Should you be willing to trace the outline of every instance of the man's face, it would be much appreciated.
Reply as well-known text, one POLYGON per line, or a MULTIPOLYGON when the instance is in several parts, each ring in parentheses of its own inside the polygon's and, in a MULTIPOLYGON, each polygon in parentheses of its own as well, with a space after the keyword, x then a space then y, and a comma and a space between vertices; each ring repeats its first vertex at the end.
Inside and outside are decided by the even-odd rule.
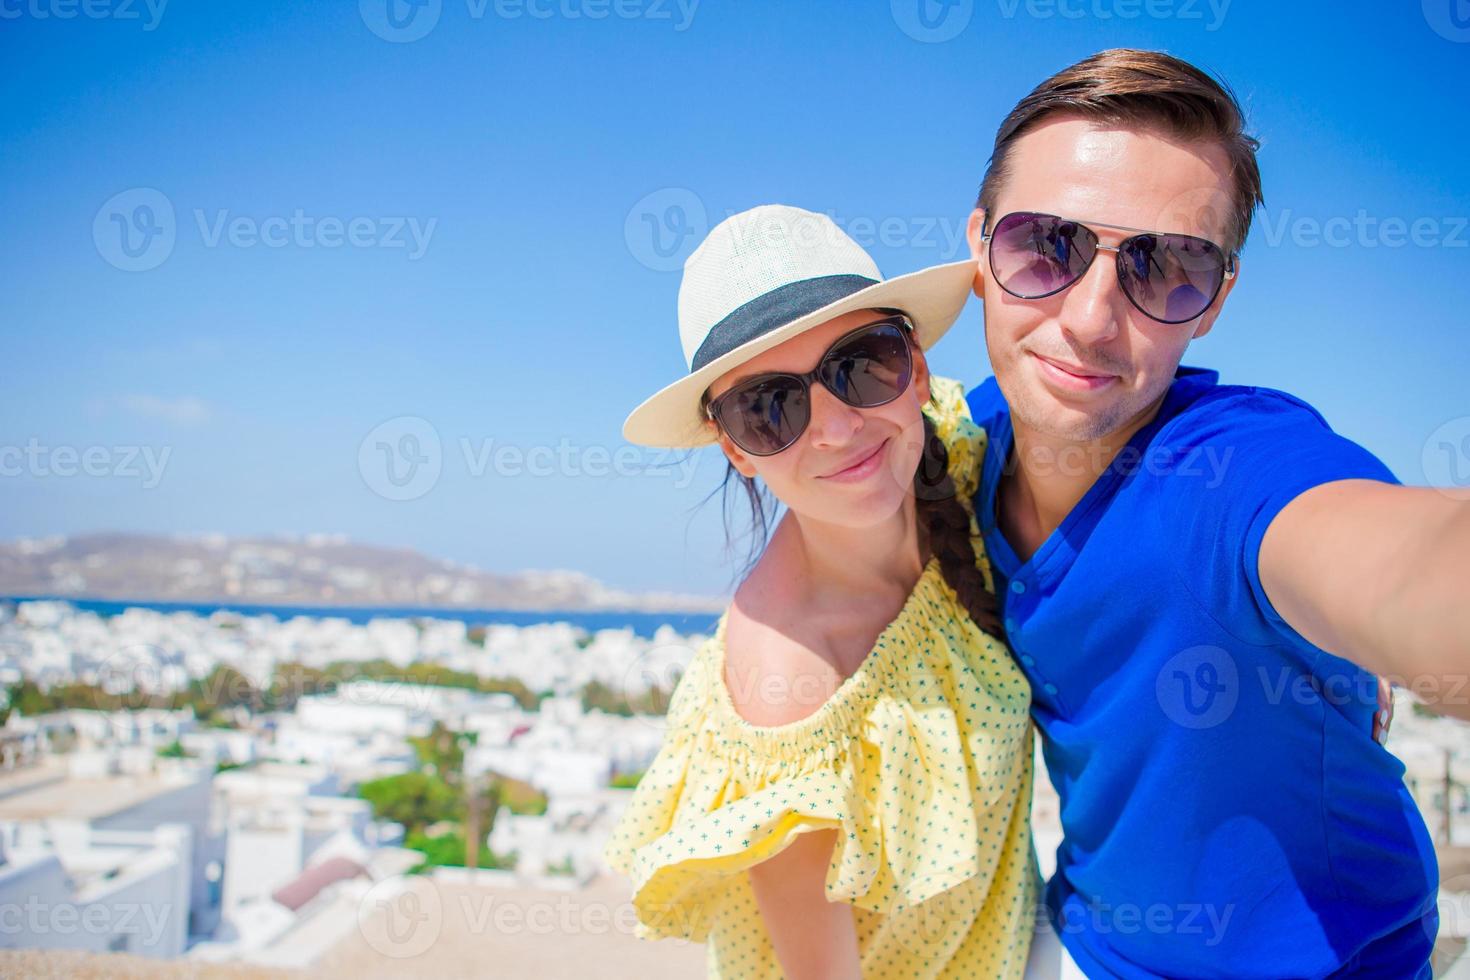
MULTIPOLYGON (((975 290, 984 300, 986 340, 997 381, 1017 422, 1056 439, 1079 442, 1101 438, 1140 418, 1167 390, 1189 341, 1209 331, 1236 279, 1226 281, 1215 301, 1200 317, 1186 323, 1164 324, 1149 318, 1130 304, 1117 278, 1114 252, 1100 250, 1084 276, 1063 291, 1035 301, 1013 297, 993 281, 986 248, 979 240, 984 212, 976 209, 969 222, 971 253, 981 260, 975 290)), ((1217 144, 1183 146, 1149 132, 1106 128, 1087 120, 1059 116, 1021 137, 1012 148, 1009 177, 1000 189, 990 225, 1012 211, 1035 211, 1072 219, 1093 228, 1103 245, 1115 245, 1135 231, 1171 232, 1202 237, 1225 247, 1231 203, 1227 155, 1217 144)))

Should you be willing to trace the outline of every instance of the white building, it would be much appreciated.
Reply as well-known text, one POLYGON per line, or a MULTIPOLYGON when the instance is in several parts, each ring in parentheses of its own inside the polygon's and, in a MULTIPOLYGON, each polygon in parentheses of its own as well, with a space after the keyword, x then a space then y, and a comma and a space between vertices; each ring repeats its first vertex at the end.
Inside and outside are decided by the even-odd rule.
POLYGON ((187 945, 190 903, 190 830, 184 825, 166 824, 149 831, 104 831, 79 821, 56 820, 44 823, 0 822, 0 908, 8 921, 0 923, 0 947, 68 949, 96 952, 122 952, 164 959, 182 956, 187 945))

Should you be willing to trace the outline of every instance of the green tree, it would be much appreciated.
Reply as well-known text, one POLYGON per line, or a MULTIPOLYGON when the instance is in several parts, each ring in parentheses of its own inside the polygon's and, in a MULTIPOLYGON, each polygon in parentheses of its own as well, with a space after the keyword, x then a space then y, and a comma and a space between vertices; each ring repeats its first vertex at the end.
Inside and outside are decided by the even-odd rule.
POLYGON ((629 789, 636 788, 645 773, 643 771, 630 773, 619 773, 614 775, 610 781, 609 785, 613 788, 625 788, 629 789))
POLYGON ((637 695, 629 696, 595 679, 582 688, 582 704, 586 711, 598 710, 608 713, 627 717, 635 714, 648 715, 665 715, 673 693, 657 685, 637 695))
POLYGON ((461 802, 454 790, 440 778, 421 772, 409 772, 364 783, 359 788, 359 795, 371 804, 376 819, 395 822, 404 826, 406 835, 420 832, 427 826, 443 820, 457 819, 460 814, 461 802))
POLYGON ((499 805, 518 815, 542 815, 546 812, 548 803, 547 797, 527 782, 502 775, 495 774, 496 795, 499 805))
POLYGON ((428 735, 408 738, 422 766, 430 767, 437 775, 452 786, 459 787, 462 777, 465 748, 476 743, 478 732, 460 732, 450 729, 437 719, 428 735))
POLYGON ((191 756, 181 743, 177 739, 157 751, 158 756, 164 758, 186 758, 191 756))
MULTIPOLYGON (((420 832, 406 838, 405 847, 423 852, 425 860, 411 871, 416 873, 436 866, 467 867, 467 842, 462 833, 452 832, 430 837, 420 832)), ((498 855, 482 844, 476 865, 484 870, 514 867, 514 856, 498 855)))
POLYGON ((30 716, 48 713, 58 707, 34 681, 25 679, 10 688, 9 695, 10 703, 21 715, 30 716))

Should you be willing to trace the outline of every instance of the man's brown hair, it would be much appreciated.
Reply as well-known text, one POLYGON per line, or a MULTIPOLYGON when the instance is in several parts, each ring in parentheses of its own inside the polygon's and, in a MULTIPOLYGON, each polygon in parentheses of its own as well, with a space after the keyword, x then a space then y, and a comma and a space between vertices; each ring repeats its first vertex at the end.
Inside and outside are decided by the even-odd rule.
POLYGON ((1009 152, 1017 139, 1050 117, 1072 115, 1107 124, 1150 130, 1180 142, 1215 142, 1225 150, 1230 163, 1232 209, 1227 221, 1225 251, 1237 253, 1244 244, 1256 206, 1263 202, 1260 174, 1255 154, 1260 142, 1244 132, 1244 115, 1230 87, 1189 63, 1162 52, 1119 48, 1101 51, 1047 78, 1016 105, 999 128, 977 203, 994 219, 994 203, 1008 172, 1009 152))

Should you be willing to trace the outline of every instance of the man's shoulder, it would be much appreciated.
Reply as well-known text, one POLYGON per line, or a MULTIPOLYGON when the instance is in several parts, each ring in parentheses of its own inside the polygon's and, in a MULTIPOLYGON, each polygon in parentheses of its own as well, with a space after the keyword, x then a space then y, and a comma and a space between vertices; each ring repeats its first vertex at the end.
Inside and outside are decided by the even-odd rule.
POLYGON ((1256 432, 1265 437, 1288 430, 1331 433, 1332 429, 1321 412, 1305 400, 1288 392, 1268 387, 1236 384, 1212 384, 1185 405, 1159 430, 1158 440, 1172 443, 1206 441, 1221 438, 1240 439, 1256 432))
MULTIPOLYGON (((1221 481, 1243 486, 1306 486, 1335 479, 1361 478, 1398 482, 1387 466, 1373 452, 1333 429, 1321 411, 1300 396, 1265 386, 1212 384, 1179 409, 1154 435, 1147 450, 1171 459, 1209 457, 1221 461, 1221 481)), ((1171 481, 1171 486, 1183 486, 1185 481, 1171 481)))

